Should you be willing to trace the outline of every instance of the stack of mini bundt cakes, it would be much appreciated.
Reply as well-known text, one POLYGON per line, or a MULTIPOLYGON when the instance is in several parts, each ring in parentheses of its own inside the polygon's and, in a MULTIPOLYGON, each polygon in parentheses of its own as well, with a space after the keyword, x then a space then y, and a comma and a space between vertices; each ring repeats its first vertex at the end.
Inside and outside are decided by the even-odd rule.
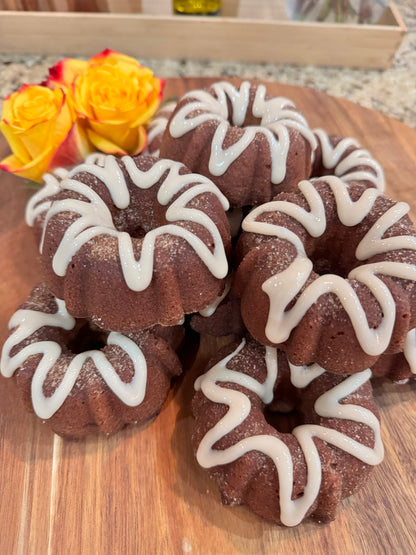
POLYGON ((97 430, 112 433, 129 423, 148 421, 160 411, 169 391, 171 379, 182 371, 177 352, 186 340, 185 326, 203 335, 230 336, 230 343, 213 356, 204 374, 196 379, 192 407, 195 420, 191 441, 197 461, 217 483, 224 505, 246 504, 255 514, 280 525, 295 526, 308 517, 320 522, 333 520, 342 499, 358 491, 383 457, 379 415, 372 393, 371 376, 386 376, 395 381, 405 381, 416 374, 416 231, 408 216, 409 206, 384 195, 384 175, 380 164, 353 139, 328 134, 323 129, 312 129, 290 99, 270 96, 264 84, 217 82, 207 89, 190 91, 180 100, 161 107, 150 125, 146 153, 136 157, 93 155, 80 166, 45 176, 45 185, 28 203, 26 217, 39 243, 44 278, 10 320, 10 335, 2 350, 1 373, 14 378, 28 405, 59 434, 76 437, 97 430))
POLYGON ((54 431, 62 435, 76 437, 97 430, 113 433, 128 423, 143 423, 158 414, 168 394, 171 378, 181 373, 181 363, 176 353, 184 338, 183 322, 185 314, 205 309, 222 293, 228 269, 227 254, 230 247, 229 226, 225 211, 229 203, 209 179, 192 173, 180 163, 148 156, 116 158, 112 156, 95 155, 71 171, 46 176, 44 187, 33 196, 27 207, 27 222, 32 225, 39 242, 44 281, 35 288, 10 321, 11 334, 3 349, 1 367, 4 376, 14 376, 27 402, 39 417, 49 423, 54 431))
POLYGON ((416 237, 406 204, 393 201, 384 195, 384 176, 380 164, 353 139, 327 135, 322 129, 310 130, 305 119, 288 99, 268 97, 265 86, 243 82, 238 88, 230 83, 215 83, 206 91, 191 91, 180 99, 170 118, 160 144, 160 154, 185 162, 190 168, 210 177, 227 197, 233 210, 233 222, 239 209, 242 222, 235 237, 228 288, 211 311, 192 315, 190 324, 196 331, 220 336, 228 333, 241 337, 213 358, 206 373, 198 378, 192 406, 195 418, 193 444, 197 460, 217 482, 225 505, 245 504, 262 517, 292 527, 308 516, 322 522, 334 518, 340 500, 361 488, 372 467, 383 459, 378 412, 373 400, 369 367, 374 367, 374 374, 402 380, 414 374, 416 365, 415 330, 416 237), (287 411, 296 425, 287 426, 287 411))

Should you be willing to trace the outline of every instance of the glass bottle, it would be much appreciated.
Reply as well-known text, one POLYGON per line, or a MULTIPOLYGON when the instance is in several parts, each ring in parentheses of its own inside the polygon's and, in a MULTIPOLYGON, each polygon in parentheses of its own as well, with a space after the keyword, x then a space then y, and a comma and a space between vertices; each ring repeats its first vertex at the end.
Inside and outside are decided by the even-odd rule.
POLYGON ((179 14, 202 15, 215 15, 219 13, 221 6, 221 0, 174 0, 173 3, 174 11, 179 14))

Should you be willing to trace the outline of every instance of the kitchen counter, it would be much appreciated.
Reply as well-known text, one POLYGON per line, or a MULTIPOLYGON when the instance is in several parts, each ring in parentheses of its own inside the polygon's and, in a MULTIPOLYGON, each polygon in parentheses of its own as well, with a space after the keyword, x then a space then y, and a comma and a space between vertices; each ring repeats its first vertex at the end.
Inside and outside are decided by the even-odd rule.
MULTIPOLYGON (((344 98, 397 119, 412 127, 416 127, 416 8, 413 0, 395 0, 397 5, 407 27, 408 31, 389 69, 385 70, 374 70, 269 64, 247 64, 228 62, 213 62, 206 60, 197 61, 141 59, 142 63, 152 68, 157 76, 162 77, 210 76, 252 78, 277 81, 288 84, 309 87, 335 96, 344 98)), ((45 78, 48 68, 56 62, 59 58, 25 55, 4 55, 0 54, 0 100, 25 83, 38 83, 45 78)))

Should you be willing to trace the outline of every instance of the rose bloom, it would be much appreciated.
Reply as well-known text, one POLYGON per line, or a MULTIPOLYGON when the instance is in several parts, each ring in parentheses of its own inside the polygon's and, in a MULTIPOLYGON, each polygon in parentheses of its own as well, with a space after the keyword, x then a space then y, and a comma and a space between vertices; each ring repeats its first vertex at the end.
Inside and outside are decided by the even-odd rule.
POLYGON ((147 141, 146 126, 160 105, 164 85, 164 81, 154 77, 151 70, 143 66, 133 58, 108 49, 84 62, 72 59, 63 60, 51 69, 47 84, 52 87, 62 87, 71 93, 74 108, 78 116, 83 122, 88 138, 97 150, 110 154, 138 154, 145 148, 147 141))
POLYGON ((23 85, 21 89, 4 99, 0 129, 6 138, 13 153, 0 162, 0 168, 7 171, 35 181, 41 181, 43 175, 46 171, 58 166, 70 165, 81 162, 91 150, 86 137, 74 121, 74 113, 67 101, 64 91, 60 89, 53 90, 40 85, 23 85))

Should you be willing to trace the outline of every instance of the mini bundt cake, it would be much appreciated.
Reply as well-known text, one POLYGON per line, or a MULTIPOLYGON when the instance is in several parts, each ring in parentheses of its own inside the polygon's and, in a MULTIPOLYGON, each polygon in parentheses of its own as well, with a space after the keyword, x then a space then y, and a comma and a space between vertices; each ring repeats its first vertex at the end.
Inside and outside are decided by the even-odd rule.
POLYGON ((380 164, 371 155, 367 150, 364 150, 356 140, 352 138, 345 138, 335 135, 329 135, 322 129, 315 129, 314 134, 317 140, 317 147, 313 154, 312 177, 321 177, 325 175, 334 175, 341 178, 344 181, 350 181, 361 182, 370 187, 375 187, 383 191, 385 187, 384 173, 380 164))
POLYGON ((161 141, 169 119, 176 106, 177 102, 175 101, 170 101, 162 105, 156 113, 154 117, 148 125, 147 128, 147 144, 145 153, 159 158, 161 141))
POLYGON ((397 353, 403 350, 408 331, 416 326, 416 231, 407 214, 409 207, 406 203, 393 201, 376 189, 352 182, 348 184, 333 175, 311 181, 302 181, 295 192, 278 194, 273 201, 256 208, 243 221, 243 231, 237 247, 241 261, 233 283, 233 292, 241 297, 241 309, 244 322, 251 334, 261 343, 283 348, 292 364, 303 365, 316 362, 330 372, 349 374, 371 367, 383 353, 397 353))
POLYGON ((373 401, 369 369, 348 377, 330 374, 316 365, 309 367, 297 367, 289 363, 284 353, 272 347, 265 347, 250 339, 244 340, 236 347, 234 343, 218 354, 217 362, 195 382, 196 393, 192 404, 195 421, 192 441, 197 460, 216 482, 225 505, 245 504, 259 516, 282 525, 295 526, 308 517, 321 521, 332 520, 342 499, 358 491, 364 484, 373 466, 382 462, 383 452, 377 408, 373 401), (297 425, 293 426, 288 415, 278 413, 290 413, 297 425))
POLYGON ((1 359, 1 373, 6 377, 14 376, 17 386, 23 393, 25 403, 40 418, 49 424, 53 431, 63 436, 78 437, 97 431, 113 433, 130 423, 141 424, 155 417, 160 411, 169 391, 171 379, 181 373, 181 364, 175 352, 183 338, 183 326, 162 329, 158 326, 151 330, 133 332, 124 335, 117 332, 107 332, 90 324, 85 320, 76 320, 66 310, 65 303, 52 295, 43 283, 34 288, 26 302, 15 313, 9 322, 10 335, 3 347, 1 359))
POLYGON ((240 207, 260 204, 268 201, 279 192, 293 187, 302 179, 309 177, 311 168, 311 154, 316 145, 316 140, 305 119, 295 108, 294 104, 286 98, 268 96, 264 85, 256 85, 244 80, 239 88, 228 82, 216 82, 208 89, 188 92, 180 99, 170 119, 162 140, 160 151, 161 157, 178 160, 194 171, 211 178, 229 200, 231 207, 240 207))
POLYGON ((121 332, 129 332, 159 324, 168 326, 180 323, 186 313, 191 313, 208 307, 222 293, 228 270, 227 255, 230 245, 230 229, 225 211, 229 204, 215 185, 206 178, 192 173, 180 163, 148 156, 124 157, 119 160, 112 156, 102 156, 76 167, 58 186, 56 194, 50 198, 50 191, 39 194, 36 202, 32 203, 27 213, 27 222, 43 232, 40 248, 45 283, 57 297, 64 300, 69 313, 77 318, 88 318, 101 327, 121 332))
POLYGON ((382 377, 386 377, 396 383, 407 383, 411 379, 416 379, 416 329, 412 329, 407 334, 403 352, 392 354, 388 354, 381 356, 373 367, 371 368, 373 377, 377 378, 382 377))

